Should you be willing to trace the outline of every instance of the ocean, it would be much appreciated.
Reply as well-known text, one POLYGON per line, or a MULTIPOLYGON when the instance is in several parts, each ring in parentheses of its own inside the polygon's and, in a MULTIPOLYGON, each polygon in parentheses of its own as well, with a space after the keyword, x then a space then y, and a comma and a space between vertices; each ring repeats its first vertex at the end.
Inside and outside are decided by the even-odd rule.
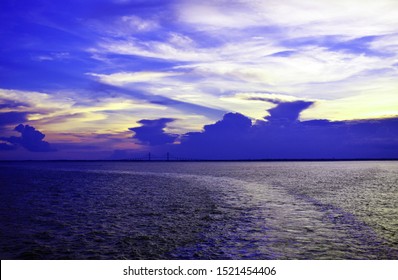
POLYGON ((278 259, 398 259, 398 161, 268 162, 133 162, 94 161, 34 162, 0 162, 0 259, 130 259, 278 259))

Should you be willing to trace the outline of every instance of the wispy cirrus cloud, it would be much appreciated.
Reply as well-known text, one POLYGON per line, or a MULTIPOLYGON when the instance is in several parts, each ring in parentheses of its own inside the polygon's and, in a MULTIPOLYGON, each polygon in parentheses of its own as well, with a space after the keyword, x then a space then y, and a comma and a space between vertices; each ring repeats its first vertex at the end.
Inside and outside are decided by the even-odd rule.
POLYGON ((117 86, 121 86, 127 84, 135 83, 152 82, 158 81, 159 82, 164 78, 180 75, 182 73, 172 72, 155 72, 144 71, 140 72, 122 72, 114 73, 107 75, 108 74, 87 73, 88 75, 99 78, 100 81, 104 83, 117 86))
POLYGON ((393 0, 378 1, 340 0, 331 2, 325 1, 314 2, 309 0, 299 1, 290 0, 286 1, 279 1, 275 0, 263 1, 238 0, 238 1, 203 1, 199 2, 184 1, 176 7, 181 21, 194 25, 198 25, 203 29, 237 29, 264 26, 270 26, 283 27, 281 36, 298 37, 329 35, 344 35, 353 37, 392 33, 396 32, 397 17, 397 2, 393 0), (208 15, 203 18, 203 14, 208 15))

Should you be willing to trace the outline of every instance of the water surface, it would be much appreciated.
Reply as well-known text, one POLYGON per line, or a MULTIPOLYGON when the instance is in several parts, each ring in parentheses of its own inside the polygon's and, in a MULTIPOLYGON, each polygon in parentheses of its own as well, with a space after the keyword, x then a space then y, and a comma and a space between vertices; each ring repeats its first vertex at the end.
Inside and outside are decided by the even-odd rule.
POLYGON ((398 259, 398 161, 368 161, 364 162, 0 162, 0 255, 2 259, 398 259))

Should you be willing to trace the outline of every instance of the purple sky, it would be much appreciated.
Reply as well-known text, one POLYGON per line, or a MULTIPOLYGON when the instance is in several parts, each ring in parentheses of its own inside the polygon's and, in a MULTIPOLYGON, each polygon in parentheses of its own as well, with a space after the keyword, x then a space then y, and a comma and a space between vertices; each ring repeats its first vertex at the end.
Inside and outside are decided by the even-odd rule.
POLYGON ((143 1, 113 0, 63 1, 53 0, 21 1, 1 0, 0 6, 0 159, 124 159, 148 153, 163 155, 168 152, 176 156, 201 159, 328 158, 398 158, 398 2, 394 0, 365 1, 360 0, 312 1, 307 0, 231 1, 143 1))

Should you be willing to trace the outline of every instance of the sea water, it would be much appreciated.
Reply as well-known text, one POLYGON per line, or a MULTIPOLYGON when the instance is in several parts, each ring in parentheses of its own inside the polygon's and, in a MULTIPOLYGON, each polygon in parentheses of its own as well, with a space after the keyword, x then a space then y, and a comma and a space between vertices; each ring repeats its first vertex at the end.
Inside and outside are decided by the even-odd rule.
POLYGON ((0 162, 0 259, 398 259, 398 161, 293 162, 99 162, 0 162))

